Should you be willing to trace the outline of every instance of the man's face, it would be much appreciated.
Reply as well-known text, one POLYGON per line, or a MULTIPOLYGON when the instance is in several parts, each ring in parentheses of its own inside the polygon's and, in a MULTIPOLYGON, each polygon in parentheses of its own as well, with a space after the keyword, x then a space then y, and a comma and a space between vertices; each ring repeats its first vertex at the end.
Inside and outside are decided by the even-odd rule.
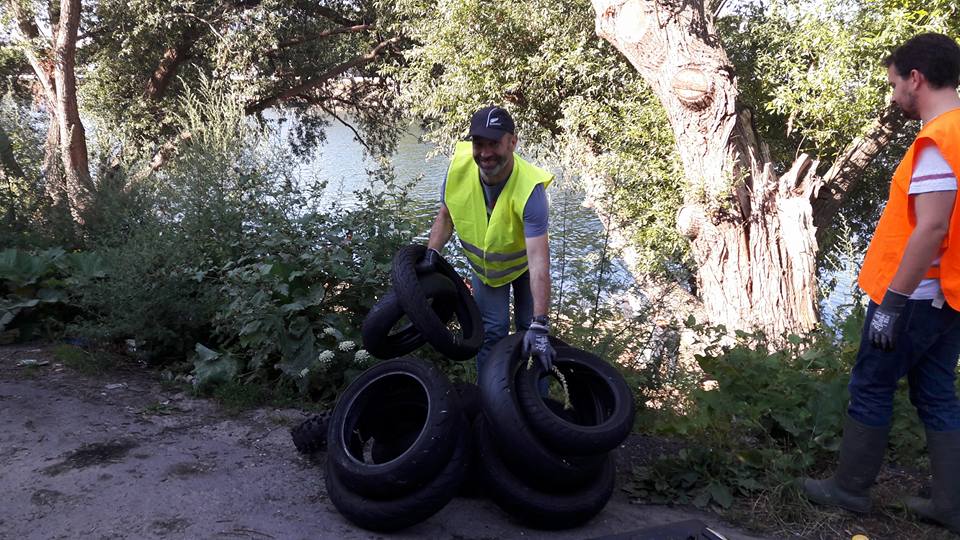
POLYGON ((518 139, 515 135, 507 133, 499 140, 494 140, 476 137, 472 139, 473 157, 480 170, 481 178, 485 180, 495 179, 513 163, 513 154, 518 139))
POLYGON ((907 119, 920 120, 920 115, 917 104, 917 98, 915 89, 916 83, 916 76, 914 71, 906 78, 900 76, 897 72, 893 63, 888 68, 888 81, 893 90, 892 100, 902 111, 907 119))

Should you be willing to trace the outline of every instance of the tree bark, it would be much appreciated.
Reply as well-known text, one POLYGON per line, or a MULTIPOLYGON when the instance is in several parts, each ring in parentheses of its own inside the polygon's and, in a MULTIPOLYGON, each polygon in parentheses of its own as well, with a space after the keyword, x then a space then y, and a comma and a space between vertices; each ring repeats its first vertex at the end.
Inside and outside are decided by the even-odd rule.
POLYGON ((66 177, 67 193, 70 203, 71 214, 75 223, 83 225, 93 189, 89 167, 85 131, 79 115, 75 72, 76 42, 80 18, 81 0, 63 0, 60 4, 60 22, 54 45, 54 77, 56 92, 56 108, 60 122, 60 151, 66 177))
POLYGON ((709 321, 732 329, 762 329, 772 336, 812 329, 818 322, 816 278, 817 230, 832 219, 858 174, 877 154, 898 126, 896 116, 888 113, 864 137, 852 143, 830 171, 822 178, 816 175, 818 161, 801 154, 785 175, 776 176, 767 147, 757 137, 749 110, 738 106, 738 91, 734 71, 702 0, 591 0, 596 13, 596 33, 616 47, 647 81, 667 112, 691 192, 677 216, 677 227, 689 239, 695 263, 699 297, 709 321))
POLYGON ((45 145, 44 175, 47 193, 55 204, 67 203, 74 222, 82 226, 88 210, 93 187, 89 167, 85 131, 79 116, 76 88, 75 62, 77 38, 81 8, 81 0, 50 1, 48 8, 52 24, 50 45, 47 50, 38 51, 34 46, 41 38, 32 12, 23 12, 23 5, 16 0, 9 0, 9 4, 21 35, 21 45, 41 89, 50 122, 45 145))
POLYGON ((166 49, 157 67, 154 71, 144 90, 144 96, 151 100, 159 100, 164 96, 169 85, 179 68, 189 55, 189 51, 199 34, 185 32, 181 41, 176 45, 166 49))

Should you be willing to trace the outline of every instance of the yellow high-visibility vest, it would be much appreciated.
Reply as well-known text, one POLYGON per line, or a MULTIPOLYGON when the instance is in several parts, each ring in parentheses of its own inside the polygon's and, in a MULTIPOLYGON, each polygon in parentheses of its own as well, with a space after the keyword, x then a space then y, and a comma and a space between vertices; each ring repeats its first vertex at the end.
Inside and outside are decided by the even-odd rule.
POLYGON ((524 231, 523 214, 526 202, 537 184, 543 184, 545 189, 553 180, 553 175, 529 163, 515 153, 513 170, 505 184, 488 219, 484 194, 479 175, 479 168, 474 160, 471 141, 458 142, 447 174, 444 199, 465 255, 476 274, 487 285, 497 287, 511 282, 526 271, 528 263, 524 231))

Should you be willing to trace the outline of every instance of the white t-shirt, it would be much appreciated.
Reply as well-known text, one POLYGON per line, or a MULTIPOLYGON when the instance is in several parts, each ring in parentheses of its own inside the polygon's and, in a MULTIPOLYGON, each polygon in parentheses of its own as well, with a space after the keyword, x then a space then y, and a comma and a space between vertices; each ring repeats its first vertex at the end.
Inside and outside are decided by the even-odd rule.
MULTIPOLYGON (((922 148, 915 161, 909 189, 909 195, 941 191, 957 191, 957 178, 949 165, 936 146, 931 144, 922 148)), ((923 279, 910 297, 911 299, 922 300, 933 299, 942 296, 942 292, 939 279, 923 279)), ((931 266, 939 266, 940 259, 938 256, 931 266)))

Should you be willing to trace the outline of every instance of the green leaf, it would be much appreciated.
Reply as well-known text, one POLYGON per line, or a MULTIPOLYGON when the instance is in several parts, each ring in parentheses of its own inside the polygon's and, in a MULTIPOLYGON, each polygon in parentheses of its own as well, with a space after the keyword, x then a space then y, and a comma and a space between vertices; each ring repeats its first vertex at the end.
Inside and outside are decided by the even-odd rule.
POLYGON ((712 498, 723 508, 729 508, 733 501, 733 496, 727 486, 717 483, 711 483, 707 488, 712 498))
POLYGON ((288 330, 291 336, 299 337, 309 333, 310 335, 310 339, 312 342, 313 336, 311 331, 311 324, 309 318, 302 316, 300 316, 293 319, 288 326, 288 330))
POLYGON ((40 288, 36 294, 36 298, 40 301, 46 303, 50 303, 65 302, 68 297, 66 291, 57 289, 45 288, 40 288))
POLYGON ((281 311, 285 313, 290 313, 294 312, 303 311, 306 307, 304 304, 298 301, 295 301, 281 306, 281 311))
POLYGON ((6 309, 0 313, 0 332, 5 331, 7 327, 14 319, 17 313, 19 313, 20 309, 6 309))
POLYGON ((22 299, 16 300, 9 304, 4 305, 4 309, 19 309, 35 307, 40 303, 39 299, 34 298, 32 299, 22 299))
POLYGON ((241 329, 239 333, 240 336, 244 336, 252 334, 261 328, 262 321, 258 320, 254 320, 246 323, 241 329))
POLYGON ((232 381, 237 375, 239 368, 237 361, 230 354, 221 354, 197 342, 195 349, 194 368, 193 372, 194 378, 193 384, 196 390, 202 392, 207 390, 217 385, 232 381))

